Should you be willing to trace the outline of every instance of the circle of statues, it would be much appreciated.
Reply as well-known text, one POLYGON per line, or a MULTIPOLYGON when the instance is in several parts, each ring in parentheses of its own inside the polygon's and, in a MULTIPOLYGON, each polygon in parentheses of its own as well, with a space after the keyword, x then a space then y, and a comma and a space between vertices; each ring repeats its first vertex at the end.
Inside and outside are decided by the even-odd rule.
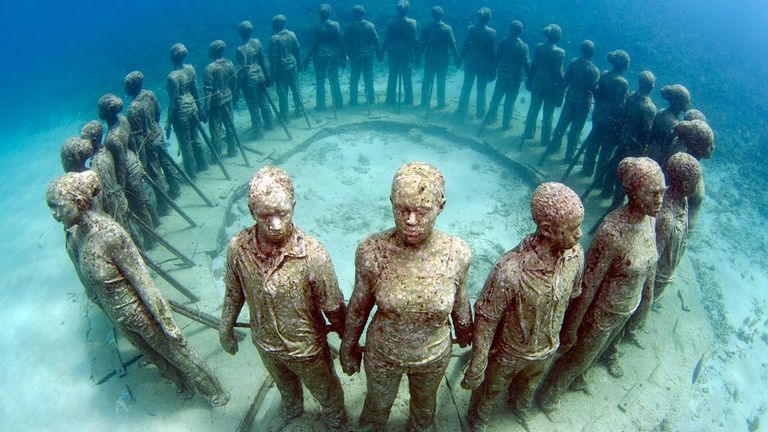
POLYGON ((296 192, 289 174, 273 165, 259 168, 248 185, 248 207, 256 224, 237 233, 227 247, 224 305, 217 330, 222 348, 231 355, 238 353, 237 318, 247 305, 252 342, 282 396, 281 413, 286 421, 303 415, 303 386, 318 402, 329 430, 350 430, 343 392, 326 336, 332 331, 340 336, 339 363, 344 374, 364 372, 367 390, 358 424, 384 430, 403 375, 408 377, 410 401, 409 429, 416 431, 435 430, 436 395, 455 345, 472 348, 461 386, 471 392, 467 418, 472 431, 486 429, 501 393, 508 389, 509 409, 521 419, 536 405, 544 412, 554 411, 569 389, 584 389, 586 369, 602 360, 613 377, 624 374, 616 345, 625 340, 640 346, 636 333, 654 302, 671 282, 697 220, 705 190, 700 160, 711 158, 715 137, 702 112, 690 110, 691 95, 678 83, 660 89, 668 106, 658 111, 651 98, 656 78, 650 71, 641 71, 634 94, 623 75, 631 65, 629 53, 617 49, 607 54, 611 69, 601 72, 592 62, 596 45, 587 39, 563 73, 565 51, 557 45, 563 31, 557 24, 546 25, 530 59, 521 21, 512 21, 508 35, 497 46, 490 8, 481 7, 460 51, 440 5, 431 9, 432 20, 418 32, 407 1, 400 1, 381 41, 363 6, 352 7, 353 21, 342 31, 327 3, 320 6, 311 46, 301 58, 301 48, 284 15, 274 17, 266 53, 248 20, 237 26, 242 45, 237 48, 234 63, 225 57, 226 45, 219 39, 210 44, 201 93, 184 44, 174 44, 169 51, 173 69, 167 76, 168 108, 164 127, 160 125, 161 110, 157 95, 143 88, 144 75, 135 70, 124 77, 128 109, 117 95, 105 94, 97 102, 98 121, 92 121, 61 146, 61 163, 66 173, 52 182, 45 197, 54 218, 64 226, 68 253, 88 296, 161 374, 175 382, 182 398, 201 393, 213 407, 226 404, 230 397, 178 328, 171 313, 173 306, 155 286, 147 268, 156 268, 144 252, 161 240, 154 230, 176 205, 181 180, 193 186, 199 172, 243 151, 232 117, 240 96, 245 100, 254 140, 271 130, 276 119, 290 137, 286 122, 306 115, 297 76, 313 64, 317 84, 316 110, 326 110, 325 80, 329 81, 334 112, 344 107, 338 72, 350 64, 349 108, 356 107, 361 73, 368 110, 375 101, 373 61, 388 56, 387 105, 413 105, 413 67, 423 64, 421 105, 428 108, 435 93, 439 110, 446 107, 446 76, 451 56, 464 73, 457 114, 464 117, 476 81, 476 115, 484 127, 495 123, 504 98, 501 127, 507 130, 522 82, 532 96, 519 146, 535 136, 539 111, 543 111, 540 144, 545 147, 540 163, 561 152, 563 137, 568 137, 563 159, 574 167, 583 153, 582 175, 594 178, 582 198, 563 183, 545 182, 534 190, 529 207, 537 229, 498 259, 472 308, 466 283, 473 255, 466 241, 434 228, 445 205, 446 180, 436 166, 410 161, 394 173, 390 197, 395 226, 364 238, 356 250, 354 290, 346 303, 325 246, 293 223, 296 192), (600 220, 586 255, 579 243, 584 215, 583 201, 596 186, 612 203, 608 214, 600 220), (175 131, 182 164, 168 155, 166 139, 175 131), (578 142, 593 104, 592 127, 583 144, 578 142), (486 87, 495 80, 494 91, 486 108, 486 87), (274 85, 279 100, 276 107, 267 89, 274 85), (563 108, 553 131, 554 108, 563 108), (289 91, 296 111, 289 116, 289 91), (359 342, 367 326, 364 346, 359 342))

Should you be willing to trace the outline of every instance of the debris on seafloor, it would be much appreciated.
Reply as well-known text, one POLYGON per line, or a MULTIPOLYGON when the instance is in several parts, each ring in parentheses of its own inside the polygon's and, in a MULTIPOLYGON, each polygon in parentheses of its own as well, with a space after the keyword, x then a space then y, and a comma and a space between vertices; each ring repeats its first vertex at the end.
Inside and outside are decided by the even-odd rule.
POLYGON ((694 384, 697 382, 705 364, 707 352, 705 351, 701 356, 696 365, 693 372, 691 380, 691 383, 694 384))
POLYGON ((125 388, 121 394, 118 398, 116 402, 115 409, 115 414, 122 415, 132 410, 132 409, 136 402, 128 385, 125 385, 125 388))
POLYGON ((680 300, 681 305, 681 309, 685 312, 689 312, 691 311, 690 309, 686 307, 684 300, 684 299, 680 290, 678 290, 677 293, 677 295, 680 300))

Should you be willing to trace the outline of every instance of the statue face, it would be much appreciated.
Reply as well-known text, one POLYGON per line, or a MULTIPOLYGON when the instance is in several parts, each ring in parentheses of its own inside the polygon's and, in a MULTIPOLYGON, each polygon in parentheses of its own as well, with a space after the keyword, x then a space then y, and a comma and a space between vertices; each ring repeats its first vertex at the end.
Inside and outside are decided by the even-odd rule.
POLYGON ((425 241, 432 233, 436 219, 445 204, 438 191, 433 187, 425 187, 426 182, 415 180, 407 180, 399 183, 391 198, 392 203, 396 229, 402 240, 409 245, 418 245, 425 241))
POLYGON ((73 199, 68 199, 58 195, 57 196, 49 197, 47 203, 52 213, 53 218, 64 225, 65 228, 68 229, 77 224, 81 216, 82 212, 73 199))
POLYGON ((558 225, 545 230, 545 234, 551 239, 553 244, 559 249, 564 251, 565 250, 570 249, 577 245, 582 235, 581 226, 584 218, 582 213, 563 221, 558 225))
POLYGON ((649 216, 655 216, 660 209, 663 201, 663 196, 666 189, 666 185, 662 174, 654 177, 638 188, 639 189, 634 195, 633 200, 642 213, 649 216))
POLYGON ((281 243, 288 239, 292 233, 292 219, 294 207, 294 203, 288 194, 283 191, 279 188, 274 188, 270 193, 260 198, 251 209, 253 217, 257 223, 257 232, 259 240, 266 241, 270 243, 281 243))

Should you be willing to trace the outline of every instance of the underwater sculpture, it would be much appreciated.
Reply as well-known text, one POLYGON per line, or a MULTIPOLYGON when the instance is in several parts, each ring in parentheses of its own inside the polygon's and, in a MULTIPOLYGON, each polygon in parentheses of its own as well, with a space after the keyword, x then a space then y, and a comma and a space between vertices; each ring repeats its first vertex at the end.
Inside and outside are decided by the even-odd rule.
POLYGON ((502 128, 508 130, 524 74, 528 74, 530 66, 528 45, 519 37, 523 30, 523 24, 516 20, 510 24, 509 35, 499 45, 496 51, 493 73, 497 73, 497 78, 487 114, 484 120, 485 125, 493 124, 496 120, 498 109, 501 99, 505 97, 502 120, 502 128))
POLYGON ((406 105, 413 105, 412 67, 415 57, 417 46, 417 24, 415 20, 407 16, 410 3, 406 0, 400 0, 397 5, 397 17, 388 24, 384 40, 379 55, 379 61, 386 52, 388 59, 388 78, 385 103, 390 104, 400 103, 400 87, 402 87, 403 97, 402 103, 406 105))
MULTIPOLYGON (((131 130, 131 139, 134 143, 133 147, 141 149, 139 153, 144 155, 143 166, 146 173, 159 187, 167 187, 169 197, 176 198, 180 195, 179 183, 175 176, 174 169, 168 159, 161 154, 166 151, 162 128, 160 126, 160 105, 154 92, 143 88, 144 75, 138 71, 133 71, 126 75, 123 82, 127 96, 133 97, 126 114, 131 130)), ((168 205, 163 199, 157 199, 157 210, 159 214, 163 215, 171 211, 168 205)))
POLYGON ((470 95, 473 85, 477 80, 476 95, 476 118, 483 119, 486 113, 486 90, 488 83, 493 81, 495 70, 495 46, 496 30, 488 26, 492 16, 492 10, 486 7, 481 7, 476 11, 477 24, 469 26, 459 56, 456 61, 457 69, 464 62, 464 78, 459 100, 458 113, 463 116, 467 113, 470 95))
POLYGON ((298 70, 300 59, 300 45, 294 33, 286 28, 287 18, 283 15, 276 15, 272 21, 273 35, 270 39, 268 47, 270 67, 270 81, 274 83, 278 96, 279 114, 284 121, 288 120, 289 107, 288 102, 288 92, 291 91, 296 117, 300 116, 302 112, 302 103, 298 81, 298 70))
POLYGON ((651 131, 656 113, 656 107, 650 96, 655 84, 656 79, 652 72, 646 70, 641 72, 638 77, 638 89, 626 101, 622 124, 619 134, 619 146, 616 150, 613 157, 609 163, 603 182, 603 196, 608 197, 612 193, 614 197, 610 208, 617 208, 622 204, 625 196, 624 191, 615 173, 620 161, 627 157, 639 157, 647 154, 651 131))
POLYGON ((421 90, 421 106, 425 107, 431 103, 430 98, 436 88, 438 110, 444 108, 445 104, 446 79, 450 56, 453 55, 454 59, 458 58, 456 43, 452 27, 443 21, 444 9, 439 6, 434 6, 431 12, 432 22, 423 28, 419 42, 416 63, 420 63, 420 58, 424 58, 424 72, 421 90))
POLYGON ((369 21, 364 19, 365 9, 362 5, 355 5, 351 11, 354 22, 345 29, 344 36, 344 50, 350 61, 350 96, 349 103, 350 107, 356 106, 358 102, 358 89, 360 76, 362 73, 367 103, 369 107, 375 103, 375 98, 373 78, 373 58, 378 55, 379 45, 379 38, 374 25, 369 21))
POLYGON ((595 173, 594 183, 599 185, 608 171, 607 165, 614 153, 618 144, 620 127, 624 114, 626 101, 629 95, 629 82, 621 75, 628 69, 630 62, 630 57, 628 53, 622 50, 615 50, 607 53, 607 59, 613 68, 602 72, 595 95, 595 106, 592 117, 593 123, 592 129, 585 143, 586 147, 582 171, 582 175, 589 177, 595 173))
POLYGON ((223 40, 214 40, 209 46, 209 56, 213 61, 206 66, 203 85, 204 97, 203 111, 206 113, 213 149, 220 154, 222 153, 222 144, 223 132, 226 132, 227 151, 226 156, 231 157, 238 155, 234 139, 236 133, 233 120, 233 98, 236 91, 237 81, 234 65, 230 60, 223 57, 226 46, 223 40))
POLYGON ((267 91, 268 83, 266 77, 267 67, 263 48, 259 38, 251 38, 254 28, 250 21, 241 21, 238 27, 238 33, 243 43, 236 49, 237 78, 238 84, 237 90, 233 96, 233 103, 237 103, 239 92, 242 92, 250 117, 251 127, 256 138, 260 138, 262 134, 261 129, 272 130, 272 114, 268 99, 267 91))
MULTIPOLYGON (((123 188, 128 204, 129 210, 148 226, 153 227, 159 225, 159 219, 145 192, 143 185, 144 170, 138 157, 128 146, 130 135, 130 127, 126 118, 121 113, 124 104, 119 97, 111 94, 105 94, 98 101, 98 108, 99 118, 107 122, 108 130, 103 144, 110 152, 115 162, 115 170, 118 180, 123 188)), ((143 245, 148 248, 154 244, 154 240, 146 234, 143 238, 143 245)))
POLYGON ((326 77, 330 85, 333 108, 338 109, 343 108, 343 100, 339 80, 339 68, 345 69, 347 62, 342 45, 342 37, 339 23, 329 19, 332 9, 329 4, 322 4, 318 12, 320 21, 313 29, 313 43, 303 63, 303 69, 306 70, 312 59, 314 67, 316 80, 316 109, 321 111, 326 108, 325 85, 326 77))
POLYGON ((93 155, 94 151, 92 143, 88 140, 84 139, 81 137, 71 137, 65 141, 60 150, 60 158, 63 169, 65 173, 74 172, 81 172, 87 169, 85 165, 86 161, 93 155))
POLYGON ((593 102, 593 95, 596 89, 600 76, 600 70, 591 62, 595 49, 594 43, 590 40, 584 40, 580 46, 581 57, 573 59, 567 69, 560 86, 560 93, 565 92, 563 106, 560 116, 547 148, 543 157, 559 152, 567 128, 569 128, 564 160, 570 161, 576 152, 576 148, 593 102))
POLYGON ((658 162, 660 166, 665 167, 667 159, 676 152, 674 148, 675 135, 675 127, 680 120, 680 118, 689 108, 691 101, 691 97, 689 91, 684 86, 677 84, 665 86, 661 89, 662 98, 667 101, 668 107, 659 110, 655 118, 652 128, 648 152, 648 156, 658 162))
POLYGON ((475 321, 471 360, 462 382, 463 387, 472 390, 468 416, 471 430, 482 430, 487 424, 497 398, 505 388, 509 387, 509 399, 515 413, 523 417, 532 404, 536 389, 546 374, 559 346, 559 336, 564 316, 570 300, 580 294, 584 260, 584 254, 579 242, 584 213, 581 201, 576 193, 562 183, 542 183, 534 192, 531 201, 531 212, 537 227, 537 231, 523 239, 520 244, 497 261, 483 288, 475 305, 475 321))
POLYGON ((394 177, 391 190, 395 227, 372 235, 364 240, 357 248, 355 262, 355 286, 349 305, 345 330, 340 351, 340 360, 344 372, 351 375, 359 371, 363 349, 359 345, 359 340, 373 306, 378 308, 367 330, 365 352, 366 396, 360 419, 360 426, 372 425, 377 432, 385 427, 403 374, 408 376, 410 392, 410 430, 435 431, 436 394, 450 359, 452 342, 449 315, 459 346, 464 347, 471 343, 472 335, 471 307, 465 286, 471 259, 470 247, 462 240, 434 229, 435 222, 445 205, 444 178, 434 166, 419 162, 410 162, 400 167, 394 177))
MULTIPOLYGON (((682 144, 687 152, 697 160, 706 159, 710 159, 715 149, 714 138, 714 134, 712 130, 703 118, 703 113, 700 117, 691 112, 691 117, 698 117, 697 119, 680 121, 676 126, 675 131, 677 138, 678 144, 682 144)), ((688 197, 689 232, 695 231, 696 226, 700 209, 705 196, 705 185, 702 173, 702 177, 698 182, 696 191, 688 197)), ((678 147, 681 151, 683 147, 678 147)))
POLYGON ((98 195, 100 187, 98 175, 91 170, 80 173, 71 173, 55 179, 47 189, 46 199, 55 219, 63 224, 66 231, 66 242, 67 250, 89 299, 99 306, 113 323, 142 354, 160 370, 161 375, 173 380, 183 398, 191 398, 197 389, 213 406, 221 406, 228 402, 229 397, 198 354, 193 350, 172 317, 169 304, 154 284, 138 250, 125 230, 116 222, 96 209, 94 198, 98 195))
POLYGON ((229 243, 225 279, 226 289, 219 332, 221 344, 225 351, 233 355, 239 350, 233 327, 244 304, 248 304, 252 339, 265 367, 274 380, 282 397, 281 414, 288 421, 303 414, 303 383, 321 406, 327 426, 334 431, 347 431, 347 422, 343 391, 331 359, 327 336, 330 331, 343 335, 345 322, 345 306, 329 254, 317 240, 299 229, 292 222, 295 199, 292 181, 286 172, 273 166, 265 166, 256 173, 249 184, 248 207, 257 224, 236 234, 229 243), (327 328, 323 316, 331 323, 327 328))
POLYGON ((568 388, 576 388, 585 386, 583 375, 592 363, 608 348, 607 356, 609 372, 616 377, 623 373, 619 365, 614 339, 620 337, 625 324, 643 299, 652 303, 653 289, 657 259, 654 217, 661 207, 663 194, 666 188, 663 172, 656 162, 648 158, 629 158, 621 161, 618 170, 618 175, 629 198, 629 204, 613 211, 605 217, 592 240, 586 261, 581 294, 573 300, 567 311, 561 334, 561 356, 554 363, 538 394, 539 406, 546 412, 555 410, 561 398, 568 388))
POLYGON ((551 133, 555 106, 562 106, 562 94, 560 90, 563 77, 563 72, 562 68, 565 55, 565 51, 556 44, 562 36, 562 29, 556 24, 549 24, 541 31, 548 42, 538 44, 535 48, 531 65, 526 82, 526 87, 531 93, 531 103, 525 121, 525 128, 521 140, 531 139, 535 136, 536 124, 539 113, 543 106, 541 137, 541 145, 548 146, 551 133))
POLYGON ((170 58, 175 68, 167 75, 167 90, 169 105, 165 128, 166 138, 170 138, 171 130, 175 132, 185 171, 191 179, 196 179, 197 173, 208 169, 208 161, 198 133, 200 122, 207 122, 206 113, 201 108, 196 79, 196 73, 194 67, 183 62, 189 53, 183 44, 177 43, 171 47, 170 58))

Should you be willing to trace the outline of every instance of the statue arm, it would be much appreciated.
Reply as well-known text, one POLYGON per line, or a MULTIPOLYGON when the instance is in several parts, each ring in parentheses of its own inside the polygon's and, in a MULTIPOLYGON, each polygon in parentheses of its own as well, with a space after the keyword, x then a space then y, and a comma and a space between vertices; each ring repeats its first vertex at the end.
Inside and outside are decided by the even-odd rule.
POLYGON ((454 57, 454 59, 458 59, 459 55, 455 38, 452 28, 449 27, 447 31, 447 35, 449 43, 449 47, 454 57))
POLYGON ((324 314, 330 323, 330 331, 335 332, 341 337, 344 335, 346 311, 343 294, 339 288, 337 279, 330 256, 324 248, 320 246, 315 258, 310 275, 310 285, 313 291, 313 297, 317 303, 316 307, 323 311, 324 314))
POLYGON ((166 129, 166 134, 168 135, 171 129, 172 120, 176 112, 177 106, 176 102, 178 99, 179 91, 179 87, 177 81, 169 76, 167 80, 167 85, 166 87, 169 101, 169 105, 167 113, 165 129, 166 129))
POLYGON ((359 339, 366 324, 369 315, 375 303, 375 291, 370 280, 368 280, 368 273, 364 267, 368 259, 365 252, 361 250, 365 245, 361 245, 358 249, 356 259, 355 286, 348 307, 344 333, 340 349, 340 357, 342 368, 346 374, 351 375, 359 371, 362 355, 362 351, 359 345, 359 339))
POLYGON ((203 94, 204 92, 203 101, 203 112, 207 114, 210 108, 210 101, 213 91, 213 74, 212 69, 210 65, 205 68, 205 71, 203 85, 203 94))
POLYGON ((472 341, 473 326, 472 315, 472 310, 467 291, 467 282, 468 274, 471 263, 471 252, 468 246, 464 246, 461 250, 459 258, 460 268, 456 283, 456 290, 451 318, 456 336, 457 342, 461 348, 468 346, 472 341))
POLYGON ((198 109, 201 113, 202 112, 202 108, 200 103, 200 99, 197 85, 196 74, 194 70, 190 68, 192 77, 191 84, 190 92, 194 98, 198 109))
POLYGON ((229 244, 227 255, 227 261, 225 277, 225 293, 219 330, 219 336, 220 342, 225 351, 233 355, 237 352, 237 340, 234 334, 234 325, 245 303, 245 298, 236 256, 237 254, 236 238, 229 244))

